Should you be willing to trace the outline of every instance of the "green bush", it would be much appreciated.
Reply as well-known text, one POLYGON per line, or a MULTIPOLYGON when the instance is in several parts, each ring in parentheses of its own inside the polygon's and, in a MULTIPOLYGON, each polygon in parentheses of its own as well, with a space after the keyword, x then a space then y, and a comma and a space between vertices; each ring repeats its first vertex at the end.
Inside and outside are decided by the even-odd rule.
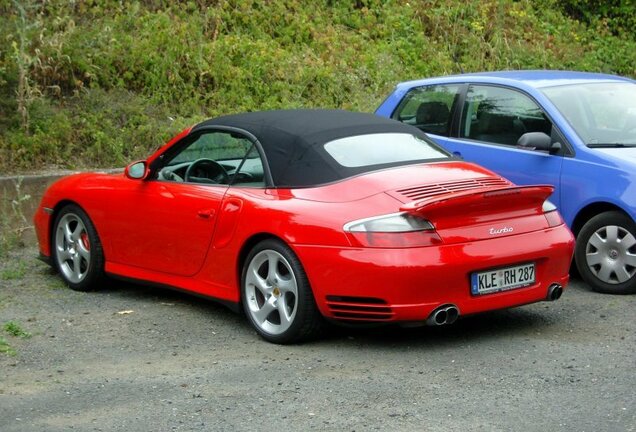
POLYGON ((615 35, 623 35, 634 39, 634 30, 636 27, 636 17, 635 10, 636 6, 632 0, 560 0, 559 4, 563 9, 565 13, 573 18, 584 22, 600 29, 607 29, 615 35))
POLYGON ((371 112, 398 81, 429 76, 484 70, 534 68, 574 69, 636 76, 636 45, 632 13, 625 15, 625 3, 613 0, 613 9, 593 0, 485 0, 478 2, 454 2, 447 0, 374 0, 305 2, 300 0, 231 0, 174 2, 157 0, 129 2, 102 0, 22 2, 23 15, 13 0, 0 1, 0 172, 23 172, 51 166, 69 168, 93 166, 120 166, 132 159, 142 158, 181 128, 210 116, 253 110, 300 107, 336 107, 371 112), (19 114, 20 106, 26 107, 27 117, 19 114))

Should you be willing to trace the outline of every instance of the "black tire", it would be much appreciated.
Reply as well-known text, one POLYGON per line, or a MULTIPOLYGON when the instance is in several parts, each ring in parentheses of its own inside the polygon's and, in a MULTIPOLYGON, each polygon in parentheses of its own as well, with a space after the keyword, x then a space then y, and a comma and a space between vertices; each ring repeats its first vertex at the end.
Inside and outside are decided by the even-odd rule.
POLYGON ((612 294, 625 294, 636 293, 636 244, 629 245, 636 236, 636 225, 632 219, 620 211, 608 211, 595 216, 586 222, 578 234, 575 251, 575 259, 578 270, 581 276, 591 287, 596 292, 612 294), (597 248, 594 243, 602 247, 597 248))
POLYGON ((78 206, 74 204, 68 204, 57 213, 51 235, 51 254, 53 265, 70 288, 79 291, 92 291, 100 288, 105 278, 104 267, 104 256, 101 242, 94 226, 87 214, 78 206), (65 234, 64 227, 70 227, 69 231, 78 232, 72 240, 65 234))
POLYGON ((270 342, 280 344, 289 344, 310 340, 321 334, 325 327, 325 322, 316 305, 313 293, 300 260, 290 248, 279 240, 267 239, 257 244, 249 253, 244 263, 241 275, 241 296, 244 312, 252 326, 262 338, 270 342), (273 258, 268 257, 275 257, 276 268, 272 283, 268 283, 271 273, 269 267, 273 258), (281 307, 292 316, 284 321, 281 315, 281 307), (264 310, 266 314, 261 322, 257 319, 257 315, 264 310), (250 269, 259 273, 260 280, 253 274, 247 274, 250 269), (295 293, 288 287, 295 281, 295 293), (261 272, 268 273, 264 278, 261 272), (265 303, 270 303, 267 309, 265 303))

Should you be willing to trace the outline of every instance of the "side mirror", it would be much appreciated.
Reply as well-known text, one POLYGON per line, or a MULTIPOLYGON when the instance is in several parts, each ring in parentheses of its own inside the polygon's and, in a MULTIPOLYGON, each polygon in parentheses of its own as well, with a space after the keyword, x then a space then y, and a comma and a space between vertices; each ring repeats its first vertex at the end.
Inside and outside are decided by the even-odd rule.
POLYGON ((562 147, 558 141, 553 143, 551 137, 546 134, 542 132, 527 132, 520 137, 517 142, 517 146, 532 149, 547 151, 551 154, 559 153, 562 147))
POLYGON ((527 132, 522 135, 518 140, 517 145, 521 147, 525 147, 533 149, 544 150, 546 151, 550 149, 551 140, 550 136, 542 132, 527 132))
POLYGON ((145 179, 148 173, 147 165, 145 161, 139 161, 129 164, 125 169, 125 176, 131 179, 139 180, 140 179, 145 179))

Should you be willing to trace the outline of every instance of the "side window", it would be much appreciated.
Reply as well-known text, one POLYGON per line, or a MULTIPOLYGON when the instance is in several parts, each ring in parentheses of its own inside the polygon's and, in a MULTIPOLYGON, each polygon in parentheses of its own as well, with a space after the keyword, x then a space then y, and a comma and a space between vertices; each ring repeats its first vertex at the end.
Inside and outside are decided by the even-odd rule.
POLYGON ((251 187, 265 187, 264 170, 262 160, 258 151, 255 145, 252 145, 246 156, 236 171, 231 185, 251 187))
POLYGON ((392 117, 402 122, 413 125, 425 132, 443 136, 449 136, 451 121, 451 115, 455 103, 458 98, 459 89, 459 85, 436 85, 416 88, 408 92, 398 106, 392 117))
POLYGON ((167 159, 157 175, 158 180, 210 184, 241 184, 247 186, 264 186, 263 164, 254 144, 248 139, 237 134, 224 132, 208 132, 197 136, 175 153, 166 155, 167 159))
POLYGON ((460 137, 505 145, 516 146, 519 138, 526 132, 542 132, 549 136, 552 134, 552 125, 541 109, 532 99, 517 91, 499 87, 473 85, 469 87, 463 109, 460 130, 460 137))

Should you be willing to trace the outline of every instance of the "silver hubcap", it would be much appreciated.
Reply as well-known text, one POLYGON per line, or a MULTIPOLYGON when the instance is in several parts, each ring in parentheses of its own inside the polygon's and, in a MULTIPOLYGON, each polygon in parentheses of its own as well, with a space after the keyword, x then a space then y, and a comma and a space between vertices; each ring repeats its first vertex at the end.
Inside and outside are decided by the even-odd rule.
POLYGON ((296 280, 290 265, 286 259, 278 252, 271 250, 264 250, 255 255, 249 264, 246 275, 246 300, 252 320, 264 331, 273 335, 283 334, 293 323, 297 309, 297 297, 298 293, 296 280))
POLYGON ((90 243, 86 229, 80 218, 74 214, 70 213, 63 216, 58 223, 55 235, 56 258, 60 269, 66 279, 73 283, 79 283, 85 278, 89 270, 90 256, 90 243))
POLYGON ((632 233, 620 226, 610 225, 598 229, 590 238, 586 246, 586 261, 592 273, 602 281, 609 284, 617 284, 626 282, 633 277, 636 272, 636 239, 632 233))

